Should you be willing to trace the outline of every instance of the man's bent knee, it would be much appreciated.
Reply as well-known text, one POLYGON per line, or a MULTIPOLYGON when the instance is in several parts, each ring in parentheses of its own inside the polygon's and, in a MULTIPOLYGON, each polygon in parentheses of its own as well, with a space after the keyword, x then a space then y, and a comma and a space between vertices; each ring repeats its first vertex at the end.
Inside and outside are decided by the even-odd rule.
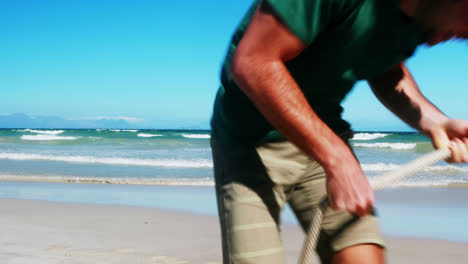
POLYGON ((361 244, 349 247, 348 247, 333 254, 329 262, 331 264, 351 264, 355 263, 364 264, 381 264, 385 263, 385 257, 384 252, 385 252, 384 248, 378 245, 374 244, 361 244))

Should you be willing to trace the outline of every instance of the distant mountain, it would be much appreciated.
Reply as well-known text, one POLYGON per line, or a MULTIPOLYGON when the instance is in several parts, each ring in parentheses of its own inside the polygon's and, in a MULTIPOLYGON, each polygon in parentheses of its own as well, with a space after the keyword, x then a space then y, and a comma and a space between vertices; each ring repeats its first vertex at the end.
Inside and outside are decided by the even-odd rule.
POLYGON ((41 116, 31 117, 25 114, 21 113, 15 113, 17 114, 5 115, 0 115, 0 128, 69 128, 73 129, 86 128, 101 128, 112 129, 116 128, 123 129, 140 128, 137 124, 133 124, 125 120, 121 119, 106 119, 106 118, 95 120, 67 120, 60 117, 54 116, 41 116))

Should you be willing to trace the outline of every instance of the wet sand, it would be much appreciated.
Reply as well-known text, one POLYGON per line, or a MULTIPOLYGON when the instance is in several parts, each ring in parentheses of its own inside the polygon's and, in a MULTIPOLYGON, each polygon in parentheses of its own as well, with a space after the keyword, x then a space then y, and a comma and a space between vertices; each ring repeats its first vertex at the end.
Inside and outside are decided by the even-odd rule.
MULTIPOLYGON (((150 263, 221 263, 221 255, 220 238, 217 217, 210 215, 200 215, 191 213, 140 207, 47 202, 34 200, 0 199, 0 262, 8 264, 46 264, 121 263, 143 264, 150 263)), ((468 258, 468 243, 414 238, 396 238, 387 236, 389 263, 426 263, 465 263, 468 258)), ((288 263, 296 263, 301 249, 304 236, 301 230, 293 224, 285 224, 281 229, 288 263)))

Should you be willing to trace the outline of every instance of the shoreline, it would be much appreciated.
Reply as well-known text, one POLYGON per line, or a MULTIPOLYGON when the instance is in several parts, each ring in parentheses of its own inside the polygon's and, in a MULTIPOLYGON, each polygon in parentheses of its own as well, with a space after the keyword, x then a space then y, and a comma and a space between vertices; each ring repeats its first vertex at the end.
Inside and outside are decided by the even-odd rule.
MULTIPOLYGON (((22 182, 17 181, 0 181, 0 198, 16 199, 97 205, 117 205, 179 211, 210 216, 217 216, 217 210, 215 190, 212 186, 156 185, 130 185, 108 184, 73 183, 22 182)), ((376 207, 380 220, 380 224, 384 234, 399 237, 415 237, 453 241, 468 242, 468 192, 468 188, 401 188, 399 189, 389 189, 376 192, 376 207)), ((297 220, 291 208, 287 206, 281 216, 282 222, 286 223, 297 224, 297 220)))
MULTIPOLYGON (((164 186, 205 186, 207 187, 214 186, 214 180, 210 179, 193 180, 187 179, 179 179, 175 180, 167 179, 135 179, 113 178, 87 178, 83 177, 79 178, 71 176, 26 176, 8 175, 0 176, 0 182, 4 181, 9 182, 29 182, 52 183, 63 183, 86 184, 103 184, 126 185, 131 185, 164 186)), ((466 187, 468 189, 468 183, 466 187)))
MULTIPOLYGON (((203 263, 208 264, 221 263, 220 233, 216 216, 190 213, 170 210, 121 205, 103 205, 39 201, 35 200, 7 199, 1 198, 2 217, 0 219, 0 248, 0 259, 6 263, 24 264, 55 263, 158 263, 174 264, 179 263, 203 263)), ((467 247, 468 243, 419 238, 386 236, 389 263, 463 263, 468 257, 467 247)), ((304 236, 302 231, 297 225, 286 223, 282 225, 282 235, 287 263, 296 263, 300 253, 304 236)))
MULTIPOLYGON (((86 184, 122 185, 156 186, 193 186, 210 187, 214 186, 214 180, 212 179, 156 179, 137 179, 115 178, 92 178, 68 176, 43 176, 9 175, 0 175, 0 182, 32 182, 47 183, 63 183, 86 184)), ((384 190, 407 189, 426 189, 449 188, 453 188, 468 189, 468 182, 466 183, 449 183, 442 185, 404 185, 390 186, 384 190)))

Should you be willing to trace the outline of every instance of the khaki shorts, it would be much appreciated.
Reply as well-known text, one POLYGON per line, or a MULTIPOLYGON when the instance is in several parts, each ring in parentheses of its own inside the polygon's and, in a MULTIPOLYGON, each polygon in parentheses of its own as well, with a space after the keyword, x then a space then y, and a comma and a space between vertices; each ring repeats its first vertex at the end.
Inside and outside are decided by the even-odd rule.
MULTIPOLYGON (((223 146, 212 136, 211 142, 214 166, 217 198, 222 235, 223 263, 247 263, 266 264, 285 263, 285 258, 281 243, 279 231, 281 210, 289 203, 303 229, 307 231, 311 219, 313 208, 317 207, 326 194, 325 179, 325 173, 323 169, 316 161, 312 160, 291 143, 283 142, 266 143, 259 147, 253 147, 238 145, 223 146)), ((317 247, 317 251, 323 263, 327 261, 333 253, 350 246, 370 243, 385 247, 376 217, 372 215, 362 218, 354 217, 345 212, 339 212, 329 209, 324 214, 322 229, 317 247)))

